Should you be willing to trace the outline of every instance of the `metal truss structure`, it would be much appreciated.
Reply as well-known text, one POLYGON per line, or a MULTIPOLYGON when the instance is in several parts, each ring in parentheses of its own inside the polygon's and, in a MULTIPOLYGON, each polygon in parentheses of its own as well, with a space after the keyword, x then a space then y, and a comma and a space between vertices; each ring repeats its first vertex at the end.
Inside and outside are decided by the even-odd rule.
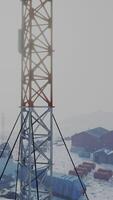
POLYGON ((53 107, 52 80, 52 67, 53 63, 52 58, 53 51, 52 42, 52 11, 53 9, 52 0, 22 0, 22 29, 20 30, 21 34, 21 44, 22 64, 22 68, 21 103, 21 119, 22 129, 20 137, 20 146, 19 150, 20 182, 17 187, 20 191, 20 200, 33 200, 37 199, 44 200, 51 200, 52 196, 51 191, 51 184, 47 184, 46 179, 47 175, 51 177, 52 175, 52 168, 53 146, 52 142, 53 128, 53 121, 52 117, 53 107))

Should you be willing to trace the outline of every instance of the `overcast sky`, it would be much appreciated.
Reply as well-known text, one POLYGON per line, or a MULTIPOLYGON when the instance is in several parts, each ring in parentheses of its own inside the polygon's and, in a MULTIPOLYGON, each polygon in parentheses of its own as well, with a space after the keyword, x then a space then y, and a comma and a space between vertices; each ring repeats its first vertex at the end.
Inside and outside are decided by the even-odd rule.
MULTIPOLYGON (((54 51, 55 49, 54 58, 54 105, 56 106, 55 111, 56 115, 59 120, 83 113, 88 113, 100 110, 113 112, 113 0, 53 0, 54 4, 54 51)), ((19 0, 4 0, 0 2, 0 115, 3 111, 9 128, 19 111, 20 99, 20 72, 21 68, 20 61, 20 56, 18 52, 18 28, 20 28, 21 14, 21 5, 19 0)))

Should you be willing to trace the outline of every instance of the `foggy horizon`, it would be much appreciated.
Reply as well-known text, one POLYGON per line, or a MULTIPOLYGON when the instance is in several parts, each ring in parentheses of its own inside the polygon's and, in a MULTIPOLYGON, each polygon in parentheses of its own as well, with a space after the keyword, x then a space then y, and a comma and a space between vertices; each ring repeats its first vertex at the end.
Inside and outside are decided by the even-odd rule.
MULTIPOLYGON (((112 57, 113 53, 113 28, 112 24, 113 20, 113 1, 109 0, 97 0, 93 1, 89 0, 71 0, 71 4, 69 0, 54 0, 54 19, 53 23, 54 31, 54 63, 53 67, 54 73, 54 96, 55 114, 58 120, 58 121, 67 119, 77 115, 88 113, 96 112, 100 110, 106 112, 113 112, 113 83, 112 79, 113 67, 113 61, 112 57)), ((18 52, 18 30, 21 26, 21 1, 12 0, 11 2, 5 0, 1 2, 0 11, 0 23, 1 27, 0 48, 0 92, 1 96, 0 105, 0 117, 3 112, 6 119, 6 126, 10 129, 20 109, 20 100, 21 72, 21 57, 18 52)))

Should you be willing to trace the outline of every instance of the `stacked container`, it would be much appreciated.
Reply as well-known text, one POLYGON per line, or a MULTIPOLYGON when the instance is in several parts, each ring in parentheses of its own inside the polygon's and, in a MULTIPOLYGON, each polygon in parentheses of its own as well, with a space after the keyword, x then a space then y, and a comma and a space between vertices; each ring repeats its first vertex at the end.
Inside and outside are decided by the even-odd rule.
POLYGON ((108 170, 99 168, 94 174, 94 178, 99 179, 106 180, 107 181, 112 177, 113 173, 111 170, 108 170))
MULTIPOLYGON (((95 169, 96 165, 94 164, 96 163, 84 162, 83 163, 77 166, 76 168, 78 173, 80 177, 87 176, 90 171, 91 173, 91 170, 95 169)), ((69 175, 72 175, 77 176, 77 172, 76 174, 75 170, 70 170, 69 173, 69 175)))
POLYGON ((96 168, 96 164, 95 163, 87 162, 83 162, 83 165, 87 167, 90 167, 91 170, 96 168))
MULTIPOLYGON (((77 171, 80 177, 82 178, 84 175, 84 174, 83 170, 77 169, 77 171)), ((70 170, 69 173, 70 174, 68 175, 77 176, 77 174, 75 170, 70 170)))

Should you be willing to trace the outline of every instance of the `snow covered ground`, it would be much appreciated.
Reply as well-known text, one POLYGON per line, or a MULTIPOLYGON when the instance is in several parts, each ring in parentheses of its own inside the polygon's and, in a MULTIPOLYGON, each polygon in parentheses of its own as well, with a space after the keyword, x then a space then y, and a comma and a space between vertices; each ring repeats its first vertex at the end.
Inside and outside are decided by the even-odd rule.
MULTIPOLYGON (((93 178, 93 173, 95 172, 90 172, 83 180, 87 187, 87 192, 90 200, 111 200, 113 197, 113 178, 112 178, 107 182, 108 181, 98 180, 93 178)), ((58 144, 55 144, 54 147, 54 170, 55 172, 59 172, 64 174, 68 174, 68 171, 71 169, 73 169, 73 167, 71 163, 65 148, 62 144, 62 143, 58 144)), ((71 153, 72 156, 76 166, 79 164, 81 164, 84 160, 87 161, 89 161, 88 160, 81 158, 75 153, 71 153)), ((99 167, 107 169, 112 169, 113 171, 113 166, 111 165, 107 165, 104 164, 100 165, 96 165, 97 170, 99 167)), ((70 149, 70 143, 68 140, 67 144, 69 149, 70 149)), ((61 200, 63 199, 56 198, 56 197, 52 200, 61 200)), ((87 198, 83 197, 79 200, 87 200, 85 199, 87 198)), ((6 199, 1 197, 0 200, 8 200, 6 199)), ((11 167, 9 164, 9 168, 11 169, 11 167)), ((14 174, 14 171, 13 172, 14 174)))
MULTIPOLYGON (((112 178, 107 182, 108 181, 98 180, 93 178, 93 173, 94 173, 93 171, 86 176, 83 180, 87 187, 87 192, 90 200, 111 200, 113 197, 113 178, 112 178)), ((70 161, 68 157, 68 155, 64 146, 60 146, 56 145, 54 147, 54 170, 57 171, 59 171, 68 174, 68 171, 73 168, 70 161)), ((75 153, 71 153, 72 156, 76 166, 84 161, 90 161, 87 159, 81 158, 75 153)), ((100 165, 97 164, 96 167, 96 169, 101 168, 99 167, 106 169, 112 169, 113 171, 113 166, 111 165, 102 164, 100 165)), ((70 150, 70 142, 67 142, 68 147, 70 150)), ((87 200, 85 199, 87 198, 83 197, 79 200, 87 200)))

